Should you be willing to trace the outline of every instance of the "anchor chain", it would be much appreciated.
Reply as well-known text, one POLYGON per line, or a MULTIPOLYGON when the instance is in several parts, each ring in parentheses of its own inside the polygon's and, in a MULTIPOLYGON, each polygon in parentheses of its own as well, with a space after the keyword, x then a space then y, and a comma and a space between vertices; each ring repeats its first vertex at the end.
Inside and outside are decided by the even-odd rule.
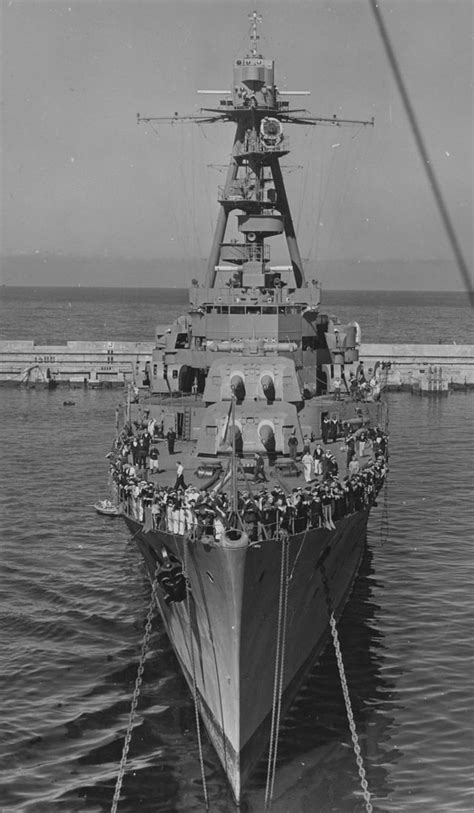
POLYGON ((372 813, 373 809, 370 792, 368 788, 368 784, 355 723, 345 671, 339 639, 335 617, 331 609, 329 586, 327 575, 324 565, 321 565, 321 569, 324 589, 328 610, 330 614, 329 621, 333 643, 346 710, 353 745, 353 749, 358 769, 363 796, 365 801, 366 813, 372 813))
POLYGON ((346 709, 347 716, 353 744, 353 748, 358 768, 361 786, 367 813, 372 813, 373 809, 371 802, 371 795, 368 789, 367 779, 355 724, 352 708, 339 641, 336 623, 333 612, 330 617, 330 625, 333 642, 346 709))
POLYGON ((160 566, 157 562, 152 585, 152 593, 146 619, 145 632, 143 637, 139 662, 126 733, 124 743, 111 809, 111 813, 116 813, 120 799, 121 791, 132 734, 135 715, 142 684, 145 665, 145 661, 152 629, 152 621, 156 599, 157 577, 160 566))

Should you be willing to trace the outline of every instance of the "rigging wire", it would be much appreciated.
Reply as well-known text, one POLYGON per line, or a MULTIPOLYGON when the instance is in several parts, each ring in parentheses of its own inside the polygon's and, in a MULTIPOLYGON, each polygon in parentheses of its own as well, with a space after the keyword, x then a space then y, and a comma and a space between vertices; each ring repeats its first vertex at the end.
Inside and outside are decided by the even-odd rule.
POLYGON ((191 134, 192 172, 192 201, 193 223, 194 249, 192 258, 193 264, 193 270, 194 274, 199 273, 199 259, 202 255, 200 232, 197 214, 199 210, 199 217, 202 211, 200 203, 198 200, 200 185, 198 180, 196 171, 197 163, 196 158, 199 151, 198 135, 195 129, 191 129, 191 134), (196 206, 197 200, 199 203, 199 208, 196 206))
MULTIPOLYGON (((338 149, 341 144, 331 145, 332 155, 330 165, 330 171, 327 177, 323 205, 326 203, 328 192, 331 192, 331 198, 327 202, 332 210, 331 220, 331 224, 326 235, 326 243, 325 248, 327 252, 332 243, 335 233, 338 228, 348 181, 350 157, 350 143, 344 143, 342 152, 338 149), (335 185, 334 194, 329 186, 331 172, 337 173, 338 179, 335 185), (340 158, 335 157, 339 152, 340 158)), ((318 215, 318 225, 320 221, 320 217, 318 215)), ((322 217, 322 209, 320 214, 322 217)))
MULTIPOLYGON (((309 252, 310 257, 316 265, 319 259, 320 235, 322 226, 321 223, 322 214, 328 187, 328 180, 324 186, 323 181, 325 176, 328 160, 327 146, 328 136, 328 131, 323 131, 324 144, 320 150, 319 169, 318 200, 316 209, 315 202, 315 195, 313 199, 313 207, 312 211, 316 211, 316 221, 309 252)), ((334 150, 331 153, 331 162, 334 155, 334 150)))
POLYGON ((196 668, 193 637, 193 626, 191 622, 191 588, 189 576, 188 561, 188 544, 189 540, 186 536, 184 539, 184 566, 186 574, 186 606, 188 618, 189 630, 189 646, 191 654, 192 680, 192 690, 196 730, 198 744, 199 758, 203 791, 206 810, 209 810, 209 802, 206 779, 204 761, 201 732, 200 719, 200 705, 198 697, 197 684, 196 668))
MULTIPOLYGON (((301 192, 300 199, 298 207, 298 212, 296 222, 296 232, 299 233, 300 229, 301 217, 303 213, 304 209, 304 201, 306 196, 306 192, 308 180, 310 173, 310 167, 308 167, 308 170, 304 173, 303 178, 303 183, 301 187, 301 192)), ((306 146, 311 139, 309 137, 310 134, 307 130, 303 135, 303 140, 306 146)), ((314 137, 314 129, 311 133, 314 137)), ((312 154, 310 151, 310 156, 312 154)))
MULTIPOLYGON (((206 214, 209 219, 209 235, 211 236, 213 232, 214 223, 212 207, 211 202, 212 197, 209 178, 209 174, 206 170, 204 173, 204 178, 205 194, 207 206, 207 210, 206 214)), ((202 141, 209 141, 205 132, 205 128, 200 124, 198 126, 198 130, 201 136, 202 141)))
POLYGON ((470 302, 474 307, 474 286, 446 205, 424 142, 422 134, 402 76, 401 71, 390 40, 381 12, 381 0, 369 0, 369 4, 373 13, 386 53, 391 69, 403 103, 421 160, 427 176, 428 182, 432 190, 445 231, 456 261, 457 266, 468 295, 470 302))
MULTIPOLYGON (((181 241, 184 252, 188 258, 192 255, 192 220, 193 214, 191 213, 189 204, 190 198, 188 180, 188 166, 185 168, 184 160, 179 160, 180 187, 184 195, 185 204, 182 208, 176 202, 176 209, 181 209, 181 211, 177 211, 176 216, 178 227, 177 237, 181 241)), ((181 125, 178 130, 179 134, 179 152, 182 157, 189 155, 186 149, 184 128, 181 125)))
MULTIPOLYGON (((216 648, 209 609, 205 594, 203 582, 199 568, 195 568, 195 572, 200 592, 200 596, 206 619, 208 636, 212 651, 212 656, 216 677, 216 682, 218 693, 218 697, 220 717, 220 725, 222 733, 222 751, 224 762, 224 772, 228 774, 227 746, 226 742, 225 731, 223 701, 220 675, 217 661, 216 648)), ((188 592, 192 592, 189 576, 189 556, 190 550, 185 542, 184 552, 185 558, 184 566, 188 592)), ((190 630, 192 626, 190 614, 188 617, 190 624, 190 630)), ((188 539, 188 542, 193 540, 188 539)))
POLYGON ((196 216, 195 195, 196 167, 195 163, 194 140, 194 128, 190 128, 188 136, 188 153, 191 164, 189 178, 190 222, 190 256, 192 272, 192 277, 196 276, 196 263, 197 241, 196 216))
MULTIPOLYGON (((183 227, 183 222, 179 215, 177 201, 171 196, 168 197, 169 202, 168 211, 172 222, 171 227, 174 233, 170 235, 174 242, 177 238, 186 249, 186 241, 187 229, 183 227)), ((148 121, 147 124, 158 139, 162 135, 159 130, 159 127, 152 121, 148 121)), ((181 161, 178 166, 181 174, 181 189, 185 193, 185 184, 183 172, 183 165, 181 161)), ((181 136, 180 143, 181 154, 183 154, 184 145, 183 140, 183 128, 179 126, 179 132, 181 136)), ((172 126, 179 125, 179 120, 170 122, 172 126)), ((188 212, 189 207, 184 207, 185 213, 185 217, 188 212)))
POLYGON ((266 781, 264 809, 269 811, 273 795, 278 745, 279 727, 280 722, 284 672, 284 662, 286 643, 286 629, 289 581, 288 576, 289 548, 289 542, 287 538, 282 540, 281 547, 281 560, 277 630, 272 710, 271 726, 266 781))
POLYGON ((313 232, 309 252, 309 256, 316 261, 319 250, 320 242, 319 238, 321 230, 321 221, 329 189, 329 182, 332 175, 335 162, 335 149, 332 150, 328 168, 325 167, 325 158, 326 150, 324 147, 321 152, 321 165, 319 191, 319 196, 318 209, 316 219, 316 226, 313 232), (326 172, 326 176, 324 180, 324 172, 326 172))
POLYGON ((284 592, 282 614, 282 631, 281 652, 279 676, 278 687, 278 701, 275 728, 275 737, 273 753, 273 760, 270 791, 269 797, 271 802, 273 797, 277 763, 277 758, 281 717, 282 701, 284 686, 284 672, 286 645, 287 638, 286 637, 288 606, 289 580, 288 573, 290 546, 290 539, 282 540, 282 553, 285 557, 284 570, 284 592))
POLYGON ((363 198, 360 180, 360 167, 367 166, 367 156, 371 145, 370 134, 366 135, 366 129, 361 125, 353 135, 347 138, 343 148, 342 177, 342 182, 339 186, 340 192, 334 202, 334 213, 327 243, 326 250, 332 246, 339 224, 342 224, 338 231, 340 238, 344 239, 344 231, 347 226, 347 218, 343 218, 343 213, 353 194, 354 180, 358 177, 358 185, 359 195, 363 198), (352 143, 363 130, 364 138, 352 143))

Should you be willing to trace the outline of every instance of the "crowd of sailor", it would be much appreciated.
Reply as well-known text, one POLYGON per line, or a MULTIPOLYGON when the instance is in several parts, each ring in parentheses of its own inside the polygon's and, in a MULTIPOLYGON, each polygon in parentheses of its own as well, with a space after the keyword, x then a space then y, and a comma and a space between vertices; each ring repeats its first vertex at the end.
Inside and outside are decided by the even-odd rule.
POLYGON ((153 460, 145 432, 138 436, 122 433, 110 457, 112 478, 117 497, 127 514, 143 524, 145 532, 157 529, 206 541, 220 541, 229 528, 241 528, 246 532, 251 543, 321 527, 334 530, 336 520, 374 505, 387 473, 387 435, 379 428, 364 427, 355 434, 349 433, 345 439, 346 459, 346 473, 341 477, 336 459, 330 450, 317 443, 313 450, 306 442, 301 459, 305 483, 288 491, 279 486, 268 488, 263 462, 258 454, 254 483, 245 482, 245 489, 238 491, 238 507, 232 505, 229 496, 222 487, 223 471, 212 487, 200 488, 185 483, 183 467, 178 460, 176 484, 171 488, 147 478, 146 469, 139 467, 148 463, 153 471, 153 460), (131 454, 132 445, 142 443, 140 453, 131 454), (368 443, 372 448, 372 455, 363 462, 368 443))
POLYGON ((348 381, 342 374, 342 378, 337 375, 332 382, 332 391, 335 400, 341 400, 341 396, 344 391, 349 395, 352 401, 357 401, 370 402, 379 400, 382 388, 381 381, 381 374, 385 366, 383 368, 377 363, 376 368, 369 368, 366 375, 364 368, 363 362, 360 362, 355 374, 351 372, 348 381))

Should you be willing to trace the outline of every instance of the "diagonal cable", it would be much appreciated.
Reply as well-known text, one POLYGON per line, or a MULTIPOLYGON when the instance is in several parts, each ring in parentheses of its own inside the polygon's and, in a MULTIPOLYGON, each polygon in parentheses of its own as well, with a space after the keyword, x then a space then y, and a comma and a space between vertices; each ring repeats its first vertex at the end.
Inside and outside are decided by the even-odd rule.
POLYGON ((426 173, 449 241, 461 276, 471 303, 474 307, 474 286, 453 226, 436 177, 411 103, 401 73, 389 36, 383 20, 380 8, 380 0, 368 0, 376 21, 391 68, 406 111, 416 144, 426 173))

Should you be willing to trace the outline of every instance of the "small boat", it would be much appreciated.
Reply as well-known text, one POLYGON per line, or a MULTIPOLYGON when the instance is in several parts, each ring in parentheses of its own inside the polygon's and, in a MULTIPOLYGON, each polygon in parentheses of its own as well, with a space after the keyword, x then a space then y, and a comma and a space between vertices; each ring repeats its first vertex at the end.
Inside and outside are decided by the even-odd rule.
POLYGON ((107 499, 98 501, 94 506, 95 510, 101 515, 114 516, 121 516, 121 506, 113 503, 107 499))

